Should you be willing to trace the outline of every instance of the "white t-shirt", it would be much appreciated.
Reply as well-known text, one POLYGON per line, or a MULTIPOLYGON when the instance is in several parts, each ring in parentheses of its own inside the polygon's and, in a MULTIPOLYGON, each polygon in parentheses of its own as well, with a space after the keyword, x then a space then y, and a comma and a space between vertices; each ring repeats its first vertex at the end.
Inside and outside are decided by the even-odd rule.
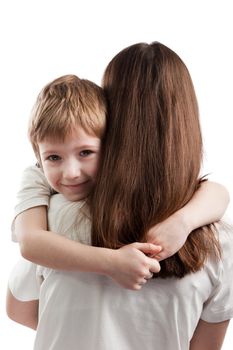
MULTIPOLYGON (((219 322, 233 318, 233 242, 232 233, 226 232, 222 228, 220 235, 223 253, 220 262, 208 261, 202 270, 194 274, 190 274, 181 279, 174 278, 149 280, 140 291, 132 291, 124 289, 115 284, 110 278, 93 273, 71 272, 64 272, 36 266, 25 260, 21 260, 12 272, 9 282, 9 286, 14 296, 20 300, 40 299, 39 320, 34 350, 77 350, 139 350, 143 348, 149 350, 188 350, 190 341, 199 319, 209 322, 219 322), (25 280, 30 281, 25 284, 25 280)), ((83 202, 72 203, 67 201, 62 195, 58 194, 51 197, 48 215, 51 230, 56 232, 62 227, 67 236, 77 240, 80 235, 82 242, 90 243, 90 222, 87 216, 83 214, 83 202), (79 215, 78 229, 74 220, 79 215)))
MULTIPOLYGON (((17 203, 15 207, 15 218, 19 214, 28 209, 33 207, 40 206, 49 206, 50 197, 54 192, 48 183, 41 169, 36 166, 32 166, 25 169, 22 176, 19 191, 17 195, 17 203)), ((12 231, 12 240, 16 242, 18 241, 14 233, 14 220, 11 227, 12 231)))

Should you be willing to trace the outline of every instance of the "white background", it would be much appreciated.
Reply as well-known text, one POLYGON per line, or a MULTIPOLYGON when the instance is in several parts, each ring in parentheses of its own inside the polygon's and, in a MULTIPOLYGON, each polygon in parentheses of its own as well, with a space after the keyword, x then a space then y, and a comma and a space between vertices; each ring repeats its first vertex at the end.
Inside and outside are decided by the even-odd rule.
MULTIPOLYGON (((0 327, 1 331, 0 348, 10 350, 17 348, 27 350, 32 349, 34 332, 11 322, 5 315, 5 292, 9 271, 19 255, 17 245, 10 242, 10 225, 17 188, 22 170, 35 161, 26 134, 28 117, 32 106, 39 91, 47 82, 61 75, 72 73, 100 84, 103 71, 109 61, 118 51, 131 44, 143 41, 150 42, 156 40, 165 44, 177 52, 187 65, 191 73, 198 97, 205 145, 205 172, 212 173, 212 178, 224 184, 233 195, 233 167, 232 163, 233 135, 232 117, 233 109, 232 87, 233 77, 233 59, 232 42, 233 24, 230 6, 231 1, 186 0, 136 1, 111 1, 33 0, 4 0, 0 6, 0 48, 1 52, 0 79, 0 118, 1 122, 0 135, 1 168, 0 181, 2 198, 0 219, 1 227, 0 260, 1 275, 0 298, 0 327)), ((233 326, 231 323, 222 349, 230 349, 230 342, 233 342, 233 326)), ((232 206, 230 206, 227 214, 232 217, 232 206)))

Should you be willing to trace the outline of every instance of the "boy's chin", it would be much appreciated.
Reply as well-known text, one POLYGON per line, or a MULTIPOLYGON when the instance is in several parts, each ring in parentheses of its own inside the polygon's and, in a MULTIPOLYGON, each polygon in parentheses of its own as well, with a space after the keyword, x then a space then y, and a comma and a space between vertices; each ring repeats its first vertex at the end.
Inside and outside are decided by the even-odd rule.
POLYGON ((89 190, 88 192, 80 193, 76 194, 78 193, 70 194, 63 194, 66 199, 73 202, 78 201, 79 201, 83 200, 87 198, 90 192, 89 190))

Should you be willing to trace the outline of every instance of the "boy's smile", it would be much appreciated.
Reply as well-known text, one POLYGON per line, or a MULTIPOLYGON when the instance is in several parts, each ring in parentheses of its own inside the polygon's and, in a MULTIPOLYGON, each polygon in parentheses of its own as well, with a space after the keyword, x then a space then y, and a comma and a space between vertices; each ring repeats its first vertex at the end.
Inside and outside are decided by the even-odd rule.
POLYGON ((96 136, 87 134, 82 127, 76 126, 64 141, 55 140, 51 138, 47 138, 38 144, 42 167, 46 177, 49 183, 54 190, 64 195, 68 200, 75 201, 86 198, 89 194, 94 184, 98 166, 100 146, 100 139, 96 136))

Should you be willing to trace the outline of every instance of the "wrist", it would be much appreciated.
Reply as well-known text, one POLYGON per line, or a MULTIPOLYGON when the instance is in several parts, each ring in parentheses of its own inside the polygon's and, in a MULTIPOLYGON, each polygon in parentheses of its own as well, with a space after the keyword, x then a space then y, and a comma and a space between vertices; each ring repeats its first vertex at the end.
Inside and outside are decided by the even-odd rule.
POLYGON ((176 218, 177 221, 178 219, 178 225, 183 228, 183 232, 185 232, 187 238, 188 236, 194 229, 195 228, 191 217, 188 215, 188 211, 186 211, 184 207, 173 214, 176 218))
POLYGON ((101 253, 99 257, 98 261, 96 261, 96 266, 98 266, 96 273, 97 272, 108 277, 112 277, 113 274, 116 266, 116 261, 117 257, 116 250, 111 249, 107 248, 97 248, 101 253))

